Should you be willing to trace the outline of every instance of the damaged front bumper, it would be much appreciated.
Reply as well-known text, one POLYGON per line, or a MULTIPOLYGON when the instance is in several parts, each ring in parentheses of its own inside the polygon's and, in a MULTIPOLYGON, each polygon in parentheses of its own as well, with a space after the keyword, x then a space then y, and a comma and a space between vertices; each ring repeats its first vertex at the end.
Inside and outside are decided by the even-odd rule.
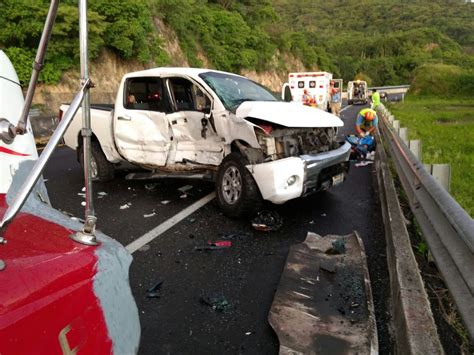
POLYGON ((349 158, 351 147, 349 143, 345 142, 338 148, 330 151, 312 155, 302 155, 298 157, 291 157, 260 164, 247 165, 259 188, 263 199, 276 204, 280 204, 292 199, 308 195, 318 191, 327 189, 345 180, 349 169, 349 158))

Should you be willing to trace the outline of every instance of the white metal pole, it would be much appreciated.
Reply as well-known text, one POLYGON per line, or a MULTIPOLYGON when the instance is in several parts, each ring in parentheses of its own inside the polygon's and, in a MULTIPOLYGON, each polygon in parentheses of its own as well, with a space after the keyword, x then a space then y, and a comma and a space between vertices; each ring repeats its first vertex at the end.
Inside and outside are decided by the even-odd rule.
MULTIPOLYGON (((90 95, 89 86, 85 93, 82 108, 82 118, 83 124, 81 133, 83 137, 83 152, 84 160, 83 164, 84 168, 85 192, 86 196, 85 219, 83 230, 74 234, 70 237, 78 242, 89 245, 97 245, 98 243, 95 237, 95 232, 96 220, 93 202, 93 194, 91 172, 91 137, 92 133, 91 129, 90 110, 90 95)), ((81 75, 81 82, 85 82, 90 81, 88 69, 88 34, 87 11, 87 0, 79 0, 79 31, 80 53, 81 75)))

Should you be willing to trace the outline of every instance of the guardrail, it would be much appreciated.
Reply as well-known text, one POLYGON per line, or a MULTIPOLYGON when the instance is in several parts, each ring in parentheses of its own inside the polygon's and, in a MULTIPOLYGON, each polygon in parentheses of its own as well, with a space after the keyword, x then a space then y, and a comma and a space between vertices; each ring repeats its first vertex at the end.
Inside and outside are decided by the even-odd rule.
POLYGON ((474 340, 474 241, 474 221, 453 198, 425 169, 423 165, 414 155, 390 125, 388 119, 390 113, 382 104, 379 109, 380 117, 380 130, 389 150, 401 182, 406 193, 411 209, 419 224, 432 256, 454 300, 463 321, 469 333, 470 339, 474 340))
POLYGON ((380 90, 385 90, 402 89, 407 89, 411 86, 409 85, 395 85, 391 86, 380 86, 370 87, 367 89, 371 90, 375 89, 380 90))

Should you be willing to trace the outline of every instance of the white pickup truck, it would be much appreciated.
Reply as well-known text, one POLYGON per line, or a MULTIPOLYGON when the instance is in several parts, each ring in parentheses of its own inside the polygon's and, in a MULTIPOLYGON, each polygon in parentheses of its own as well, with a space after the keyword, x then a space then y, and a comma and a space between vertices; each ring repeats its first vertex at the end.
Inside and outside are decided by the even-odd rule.
MULTIPOLYGON (((99 182, 113 179, 115 164, 125 161, 150 170, 148 178, 169 177, 208 179, 216 182, 217 204, 229 216, 241 216, 253 213, 263 199, 278 204, 325 189, 344 181, 348 173, 350 144, 337 142, 337 127, 343 126, 343 122, 337 117, 321 110, 292 103, 278 101, 266 88, 244 77, 214 70, 189 68, 158 68, 126 74, 121 81, 114 106, 104 106, 91 110, 92 131, 93 175, 99 182)), ((77 151, 79 162, 82 162, 81 113, 79 111, 64 136, 66 145, 77 151)), ((67 105, 61 105, 62 113, 67 109, 67 105)))

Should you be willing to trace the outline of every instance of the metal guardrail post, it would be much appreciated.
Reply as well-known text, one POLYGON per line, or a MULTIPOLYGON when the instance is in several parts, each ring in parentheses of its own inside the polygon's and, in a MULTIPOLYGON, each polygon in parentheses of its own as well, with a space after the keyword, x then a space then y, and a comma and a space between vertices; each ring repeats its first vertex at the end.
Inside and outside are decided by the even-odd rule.
POLYGON ((393 123, 393 128, 398 135, 400 128, 400 121, 398 120, 394 120, 393 123))
POLYGON ((447 191, 449 192, 450 190, 451 171, 450 166, 449 164, 432 164, 432 167, 431 174, 436 181, 447 191))
POLYGON ((385 115, 382 115, 380 129, 386 141, 397 170, 400 180, 407 195, 411 209, 417 220, 436 264, 456 304, 458 310, 469 333, 471 341, 474 340, 474 274, 473 270, 474 260, 474 221, 453 198, 424 168, 421 162, 417 160, 410 150, 402 144, 397 134, 387 124, 385 115))
POLYGON ((410 150, 416 158, 417 159, 420 161, 422 161, 422 145, 420 140, 410 140, 409 143, 409 148, 410 150))
POLYGON ((407 147, 408 147, 408 128, 406 127, 400 127, 399 131, 399 135, 400 139, 404 142, 407 147))

